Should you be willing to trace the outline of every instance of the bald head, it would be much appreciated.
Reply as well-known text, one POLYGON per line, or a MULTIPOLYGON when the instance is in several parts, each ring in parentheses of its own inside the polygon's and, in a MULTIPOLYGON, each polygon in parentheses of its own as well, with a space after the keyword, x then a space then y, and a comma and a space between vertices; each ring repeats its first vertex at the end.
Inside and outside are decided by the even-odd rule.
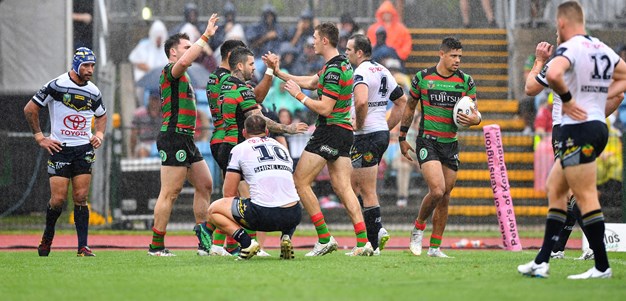
POLYGON ((568 1, 559 5, 557 11, 557 19, 563 19, 567 20, 572 23, 577 24, 584 25, 584 13, 582 7, 578 1, 568 1))

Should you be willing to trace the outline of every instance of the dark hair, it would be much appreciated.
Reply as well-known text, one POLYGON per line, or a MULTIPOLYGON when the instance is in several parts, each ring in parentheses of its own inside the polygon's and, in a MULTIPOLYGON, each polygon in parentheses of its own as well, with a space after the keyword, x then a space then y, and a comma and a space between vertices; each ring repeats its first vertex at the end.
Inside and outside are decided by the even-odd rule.
POLYGON ((249 56, 254 56, 253 52, 249 49, 245 47, 238 47, 236 48, 230 52, 230 56, 228 60, 229 67, 233 72, 236 68, 238 63, 244 63, 244 65, 247 61, 249 56))
POLYGON ((454 37, 445 37, 442 41, 442 43, 440 49, 441 50, 445 52, 449 52, 451 50, 458 49, 462 49, 462 46, 461 41, 454 37))
POLYGON ((315 31, 317 31, 319 36, 322 37, 326 37, 329 41, 331 46, 336 47, 337 47, 339 38, 339 33, 338 29, 334 23, 329 22, 325 22, 315 26, 315 31))
POLYGON ((175 48, 180 43, 180 39, 190 40, 188 39, 190 39, 188 35, 184 33, 178 33, 171 36, 165 41, 164 48, 166 56, 169 60, 170 54, 169 52, 171 48, 175 48))
POLYGON ((266 122, 265 118, 261 115, 257 114, 253 114, 246 118, 244 125, 246 132, 250 135, 256 135, 260 134, 265 133, 266 129, 266 122))
POLYGON ((370 57, 372 53, 372 47, 371 42, 368 37, 362 34, 353 34, 349 39, 354 41, 354 50, 355 52, 359 50, 363 52, 366 57, 370 57))
POLYGON ((221 45, 220 49, 220 53, 222 60, 226 60, 228 56, 228 54, 238 47, 246 47, 245 43, 239 40, 227 40, 221 45))

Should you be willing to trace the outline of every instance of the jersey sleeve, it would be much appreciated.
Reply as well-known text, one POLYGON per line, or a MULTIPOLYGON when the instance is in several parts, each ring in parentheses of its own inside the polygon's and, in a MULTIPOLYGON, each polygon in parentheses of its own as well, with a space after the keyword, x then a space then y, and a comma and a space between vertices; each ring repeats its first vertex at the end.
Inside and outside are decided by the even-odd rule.
POLYGON ((241 174, 242 174, 240 163, 242 144, 239 144, 232 149, 229 155, 229 158, 227 166, 227 172, 235 172, 241 174))
POLYGON ((476 85, 473 79, 470 75, 466 75, 467 90, 466 95, 467 96, 468 96, 474 101, 476 101, 476 85))
POLYGON ((173 63, 169 63, 164 67, 164 71, 168 81, 173 81, 178 80, 172 74, 172 70, 174 65, 173 63))
POLYGON ((404 93, 402 89, 398 84, 395 78, 391 73, 387 71, 385 75, 386 77, 387 85, 389 90, 392 91, 388 98, 392 101, 394 101, 401 97, 404 93))
POLYGON ((569 60, 571 67, 573 67, 574 66, 576 62, 576 58, 575 47, 571 47, 570 43, 567 43, 567 42, 560 45, 555 52, 555 57, 558 56, 562 56, 569 60))
POLYGON ((419 83, 422 77, 421 75, 422 71, 420 71, 415 75, 411 82, 410 93, 411 97, 416 100, 420 100, 421 96, 421 91, 419 85, 419 83))
POLYGON ((354 74, 353 89, 359 84, 364 84, 369 87, 369 83, 366 81, 366 77, 361 68, 357 68, 356 70, 355 68, 354 74))
POLYGON ((340 82, 341 74, 336 67, 330 67, 332 68, 327 68, 323 75, 320 79, 322 86, 322 95, 326 96, 335 100, 339 100, 339 94, 341 90, 340 82))
POLYGON ((47 105, 50 101, 52 99, 51 94, 54 92, 50 85, 52 81, 51 81, 46 84, 33 96, 33 100, 38 106, 42 107, 47 106, 47 105))
POLYGON ((95 102, 93 108, 94 113, 95 117, 99 118, 106 114, 106 109, 102 100, 102 95, 100 94, 99 93, 95 100, 95 102))
POLYGON ((246 88, 240 91, 240 92, 241 97, 240 108, 244 114, 249 111, 258 108, 258 106, 256 102, 256 97, 253 90, 249 87, 246 87, 246 88))
POLYGON ((543 67, 540 72, 539 72, 535 78, 536 81, 543 86, 547 88, 549 85, 546 77, 549 66, 551 61, 548 61, 543 67))

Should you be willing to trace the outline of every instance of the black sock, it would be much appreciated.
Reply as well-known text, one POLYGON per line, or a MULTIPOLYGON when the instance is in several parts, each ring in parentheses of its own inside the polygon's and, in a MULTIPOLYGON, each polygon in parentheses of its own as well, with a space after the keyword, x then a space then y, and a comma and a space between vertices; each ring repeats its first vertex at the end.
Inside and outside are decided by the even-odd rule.
POLYGON ((589 212, 583 216, 582 215, 583 226, 586 230, 585 233, 589 242, 590 248, 594 251, 595 265, 596 269, 602 272, 606 271, 609 267, 608 257, 606 252, 606 248, 604 242, 605 226, 603 214, 600 209, 589 212))
POLYGON ((87 241, 88 234, 89 212, 88 206, 80 206, 74 205, 74 219, 78 240, 78 249, 79 249, 85 246, 88 246, 87 241))
POLYGON ((535 259, 535 263, 539 264, 543 262, 549 262, 551 250, 553 249, 554 244, 558 241, 560 232, 565 222, 567 214, 565 211, 558 209, 550 208, 547 216, 546 225, 542 247, 535 259))
POLYGON ((251 239, 250 237, 242 227, 234 232, 232 236, 240 245, 242 249, 244 249, 248 248, 251 244, 251 239))
POLYGON ((376 206, 374 207, 370 207, 364 208, 363 215, 366 227, 368 240, 371 244, 374 251, 378 246, 378 232, 382 227, 380 206, 376 206))
POLYGON ((46 223, 44 232, 43 237, 44 238, 48 240, 52 240, 54 238, 55 232, 55 226, 58 219, 62 212, 62 207, 58 208, 52 208, 50 204, 48 204, 46 212, 46 223))
POLYGON ((575 204, 576 202, 574 196, 572 196, 568 205, 567 217, 563 228, 559 234, 559 240, 555 244, 552 250, 552 252, 564 251, 566 245, 570 235, 576 222, 576 221, 580 220, 581 214, 579 209, 575 204))

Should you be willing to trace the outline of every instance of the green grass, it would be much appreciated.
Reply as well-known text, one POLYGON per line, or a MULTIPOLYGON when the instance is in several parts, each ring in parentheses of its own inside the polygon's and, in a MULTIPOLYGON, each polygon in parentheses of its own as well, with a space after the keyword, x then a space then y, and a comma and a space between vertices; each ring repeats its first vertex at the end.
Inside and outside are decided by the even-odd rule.
POLYGON ((583 262, 572 260, 581 252, 573 251, 567 253, 571 258, 551 261, 551 276, 548 280, 523 277, 516 272, 516 266, 532 259, 536 252, 474 251, 446 251, 456 258, 446 259, 410 256, 407 251, 387 251, 381 257, 355 258, 344 256, 342 251, 322 257, 304 258, 304 251, 298 250, 294 261, 277 260, 278 250, 268 250, 274 257, 264 258, 255 257, 249 261, 239 262, 223 257, 198 257, 194 251, 174 250, 178 257, 162 258, 148 257, 145 251, 98 251, 96 258, 77 258, 72 251, 53 251, 49 258, 38 257, 34 251, 0 252, 0 300, 264 300, 537 300, 626 300, 626 253, 608 253, 615 276, 611 279, 575 281, 565 279, 567 275, 583 272, 593 265, 590 261, 583 262))

